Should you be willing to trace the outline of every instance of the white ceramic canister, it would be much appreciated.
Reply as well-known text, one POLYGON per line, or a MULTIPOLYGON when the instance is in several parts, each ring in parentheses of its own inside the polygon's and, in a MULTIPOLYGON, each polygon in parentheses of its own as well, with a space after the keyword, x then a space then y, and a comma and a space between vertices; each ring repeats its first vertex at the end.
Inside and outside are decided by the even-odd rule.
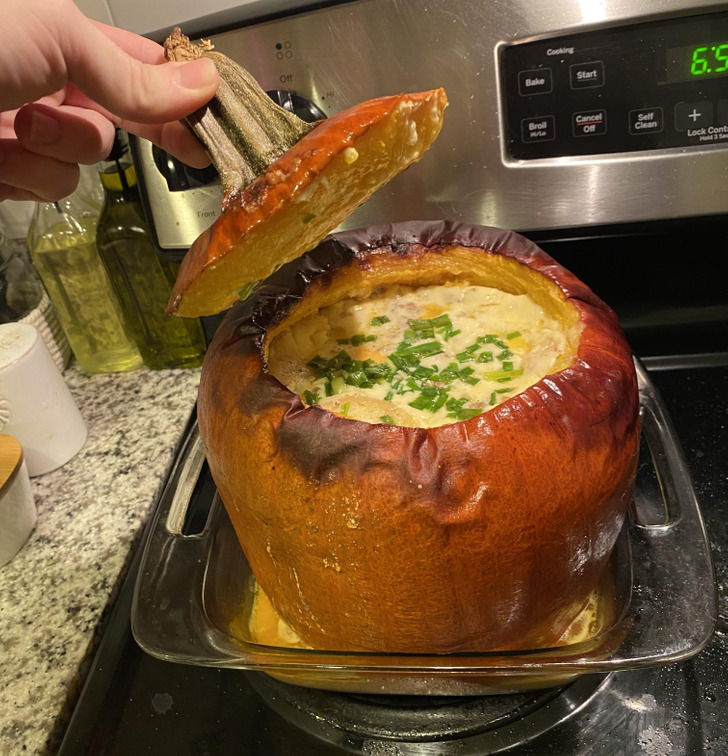
POLYGON ((71 459, 82 447, 87 437, 87 428, 66 384, 37 329, 28 323, 13 322, 0 325, 0 432, 14 436, 22 446, 28 471, 31 477, 52 471, 71 459))
POLYGON ((11 436, 0 434, 0 567, 9 562, 22 548, 36 524, 37 514, 27 469, 19 442, 11 436))

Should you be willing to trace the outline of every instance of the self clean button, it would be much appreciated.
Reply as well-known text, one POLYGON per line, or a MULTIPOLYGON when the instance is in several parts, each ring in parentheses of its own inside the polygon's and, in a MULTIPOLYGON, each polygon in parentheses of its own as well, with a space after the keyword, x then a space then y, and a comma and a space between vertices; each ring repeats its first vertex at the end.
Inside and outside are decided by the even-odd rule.
POLYGON ((549 93, 553 90, 552 73, 550 68, 538 68, 519 72, 518 76, 519 90, 520 96, 526 96, 549 93))
POLYGON ((572 89, 593 88, 604 86, 605 81, 605 73, 603 61, 593 61, 591 62, 570 65, 570 83, 572 89))
POLYGON ((628 127, 630 135, 642 135, 652 133, 660 133, 663 129, 663 110, 660 106, 654 108, 638 109, 629 111, 628 118, 628 127))
POLYGON ((554 116, 549 115, 535 118, 529 118, 521 120, 521 132, 523 144, 526 144, 538 141, 549 141, 555 139, 555 120, 554 116))

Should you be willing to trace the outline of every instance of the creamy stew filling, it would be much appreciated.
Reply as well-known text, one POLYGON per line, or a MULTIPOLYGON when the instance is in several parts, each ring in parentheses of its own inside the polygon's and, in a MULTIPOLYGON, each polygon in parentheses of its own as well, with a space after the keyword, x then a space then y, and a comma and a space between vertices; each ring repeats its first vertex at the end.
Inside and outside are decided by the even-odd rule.
POLYGON ((274 337, 267 354, 269 372, 310 405, 318 405, 337 414, 368 422, 415 427, 433 427, 468 419, 487 411, 571 362, 574 354, 564 324, 546 315, 543 309, 527 295, 514 295, 486 286, 447 284, 420 287, 392 286, 365 299, 344 299, 295 323, 274 337))

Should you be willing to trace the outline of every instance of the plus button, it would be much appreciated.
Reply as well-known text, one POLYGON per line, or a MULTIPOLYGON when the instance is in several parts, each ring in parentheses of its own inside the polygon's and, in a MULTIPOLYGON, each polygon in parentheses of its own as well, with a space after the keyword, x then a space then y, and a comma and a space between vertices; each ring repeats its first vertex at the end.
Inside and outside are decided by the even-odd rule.
POLYGON ((698 129, 705 128, 714 125, 714 104, 710 101, 696 101, 691 103, 683 102, 677 103, 675 107, 675 129, 679 132, 691 132, 691 136, 695 136, 692 132, 698 129))

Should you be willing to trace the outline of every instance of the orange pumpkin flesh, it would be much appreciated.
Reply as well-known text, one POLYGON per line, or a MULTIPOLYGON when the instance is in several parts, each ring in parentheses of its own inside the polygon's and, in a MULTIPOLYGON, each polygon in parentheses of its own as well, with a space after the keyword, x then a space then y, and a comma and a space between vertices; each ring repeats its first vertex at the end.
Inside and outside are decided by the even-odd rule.
POLYGON ((637 386, 631 354, 613 312, 582 283, 526 239, 510 232, 447 222, 389 225, 330 237, 309 254, 276 272, 250 299, 235 306, 222 322, 205 358, 199 396, 199 423, 211 471, 256 578, 280 615, 309 646, 332 650, 437 653, 544 647, 555 644, 594 590, 621 528, 632 489, 639 435, 637 386), (341 297, 359 295, 395 283, 414 285, 448 281, 495 285, 512 293, 526 293, 566 324, 577 322, 581 328, 573 362, 481 416, 429 429, 372 424, 339 416, 303 402, 267 371, 265 355, 272 334, 289 322, 341 297))
POLYGON ((240 291, 266 277, 282 264, 298 257, 321 240, 381 186, 413 162, 419 160, 440 132, 443 112, 448 102, 443 89, 385 97, 362 103, 322 121, 274 162, 234 200, 228 199, 224 213, 194 243, 183 260, 168 308, 169 313, 192 317, 215 314, 227 308, 240 297, 240 291))

